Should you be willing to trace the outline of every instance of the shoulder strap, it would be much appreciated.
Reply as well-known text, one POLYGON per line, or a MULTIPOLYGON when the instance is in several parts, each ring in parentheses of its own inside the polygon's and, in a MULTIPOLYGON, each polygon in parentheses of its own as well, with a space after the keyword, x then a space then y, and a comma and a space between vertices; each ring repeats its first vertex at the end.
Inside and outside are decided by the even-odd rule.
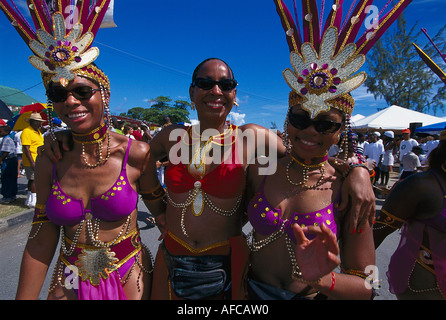
POLYGON ((125 156, 123 163, 123 165, 122 169, 125 170, 126 168, 126 166, 129 154, 131 143, 132 139, 130 138, 128 138, 128 144, 125 156))

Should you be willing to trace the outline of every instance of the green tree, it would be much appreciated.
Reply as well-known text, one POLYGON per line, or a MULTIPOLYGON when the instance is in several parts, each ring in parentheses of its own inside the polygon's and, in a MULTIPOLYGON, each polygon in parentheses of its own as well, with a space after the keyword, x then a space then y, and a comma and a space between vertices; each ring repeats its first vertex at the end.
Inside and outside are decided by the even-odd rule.
MULTIPOLYGON (((384 99, 389 105, 396 105, 421 112, 426 112, 431 110, 435 113, 439 109, 444 110, 444 105, 446 98, 444 87, 439 79, 425 64, 417 54, 412 44, 413 42, 426 42, 425 39, 418 41, 421 31, 415 34, 415 30, 418 29, 416 23, 407 33, 406 22, 402 14, 398 19, 397 25, 394 31, 387 34, 382 40, 378 41, 367 57, 368 77, 365 84, 369 92, 373 94, 375 99, 380 98, 384 99)), ((433 40, 437 42, 444 49, 446 43, 443 36, 446 25, 438 33, 433 40)), ((438 58, 439 55, 430 43, 429 43, 422 49, 433 58, 438 58)))
POLYGON ((164 123, 164 117, 169 116, 172 123, 189 122, 189 108, 192 106, 189 102, 181 100, 175 100, 172 106, 172 98, 165 96, 160 96, 156 98, 149 101, 151 105, 147 108, 137 107, 129 109, 126 113, 122 113, 119 115, 128 117, 134 119, 143 120, 149 122, 160 124, 160 125, 164 123))

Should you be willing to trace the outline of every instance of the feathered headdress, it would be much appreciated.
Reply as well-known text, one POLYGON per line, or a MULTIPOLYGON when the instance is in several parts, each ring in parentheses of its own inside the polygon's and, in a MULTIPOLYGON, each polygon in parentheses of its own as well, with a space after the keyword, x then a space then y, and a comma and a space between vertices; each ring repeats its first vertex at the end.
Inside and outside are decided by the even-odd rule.
MULTIPOLYGON (((381 15, 393 0, 390 0, 380 12, 377 18, 373 19, 367 31, 356 40, 362 25, 369 15, 373 18, 373 0, 354 0, 343 22, 343 0, 334 0, 327 20, 323 23, 325 0, 321 0, 321 9, 320 16, 316 0, 302 0, 303 29, 299 28, 298 17, 294 20, 283 0, 274 0, 279 15, 284 29, 291 54, 291 63, 294 70, 286 69, 283 74, 286 81, 293 91, 289 97, 299 100, 305 110, 309 112, 312 118, 316 117, 320 112, 327 111, 332 107, 336 108, 351 115, 355 102, 349 93, 363 84, 366 79, 366 74, 362 72, 355 74, 361 67, 365 61, 365 55, 403 11, 412 0, 400 0, 387 14, 381 15)), ((296 0, 294 0, 294 6, 296 11, 296 0)))
MULTIPOLYGON (((446 73, 433 61, 431 57, 424 52, 421 48, 414 43, 413 44, 414 46, 419 55, 428 67, 446 84, 446 73)), ((440 55, 441 57, 444 61, 446 64, 446 53, 442 53, 435 43, 433 41, 429 36, 426 29, 422 29, 423 32, 437 51, 440 55)))
POLYGON ((105 74, 93 63, 99 55, 99 49, 91 46, 109 5, 111 0, 26 0, 35 28, 31 26, 20 12, 14 1, 0 0, 0 7, 26 43, 35 54, 29 58, 30 63, 42 72, 42 76, 45 87, 51 82, 59 82, 65 86, 78 75, 90 78, 102 85, 109 91, 109 81, 105 74))

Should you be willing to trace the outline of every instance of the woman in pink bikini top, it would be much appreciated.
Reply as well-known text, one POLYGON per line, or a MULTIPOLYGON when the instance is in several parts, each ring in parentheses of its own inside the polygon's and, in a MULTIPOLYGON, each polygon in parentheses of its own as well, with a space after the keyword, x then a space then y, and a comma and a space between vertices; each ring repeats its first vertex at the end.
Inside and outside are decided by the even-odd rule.
POLYGON ((149 148, 146 143, 135 141, 131 143, 128 138, 108 130, 111 120, 109 107, 110 83, 107 76, 94 63, 99 53, 98 49, 90 46, 111 1, 100 1, 93 11, 79 2, 76 9, 76 23, 71 30, 65 27, 65 21, 75 18, 65 11, 68 4, 66 0, 54 2, 54 12, 50 13, 45 1, 35 0, 29 10, 38 31, 33 29, 16 7, 3 0, 0 7, 13 22, 35 54, 29 58, 31 63, 40 70, 48 99, 50 132, 51 140, 57 140, 51 120, 53 109, 71 131, 72 147, 64 152, 63 158, 54 163, 47 156, 39 156, 36 161, 35 178, 37 201, 33 223, 23 257, 16 299, 37 299, 54 255, 57 257, 47 299, 115 300, 149 298, 151 283, 151 261, 149 252, 142 247, 137 224, 138 190, 147 190, 142 178, 149 148), (60 251, 56 253, 59 241, 60 251))
POLYGON ((248 241, 251 249, 251 267, 248 279, 248 291, 251 299, 319 299, 323 297, 337 299, 370 299, 373 295, 372 288, 365 285, 366 267, 374 264, 375 260, 371 227, 368 225, 356 235, 348 231, 349 212, 339 212, 338 207, 343 177, 327 161, 326 155, 330 146, 336 143, 344 124, 345 114, 335 108, 322 112, 313 120, 307 111, 303 109, 297 96, 293 92, 290 96, 290 106, 287 118, 286 134, 289 140, 289 154, 278 161, 277 170, 270 175, 262 176, 258 175, 258 167, 249 167, 248 182, 253 195, 247 209, 249 220, 253 228, 248 241), (342 273, 334 269, 340 264, 342 273))

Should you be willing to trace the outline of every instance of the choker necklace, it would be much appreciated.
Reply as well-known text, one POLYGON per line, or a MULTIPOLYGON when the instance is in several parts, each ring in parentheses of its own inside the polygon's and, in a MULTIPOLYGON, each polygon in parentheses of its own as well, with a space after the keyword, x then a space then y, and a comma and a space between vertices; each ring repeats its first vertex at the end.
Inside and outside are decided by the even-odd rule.
POLYGON ((325 173, 325 164, 328 158, 326 155, 323 157, 321 162, 316 164, 310 165, 305 164, 301 162, 295 158, 289 153, 291 160, 286 168, 286 176, 289 183, 295 186, 300 186, 307 190, 316 189, 324 183, 325 173), (296 182, 292 181, 289 174, 289 170, 291 166, 294 162, 303 167, 303 180, 300 182, 296 182), (307 184, 309 176, 309 168, 319 168, 321 176, 315 184, 309 187, 307 184))
POLYGON ((82 155, 81 157, 84 164, 85 165, 90 168, 94 168, 105 163, 109 159, 110 155, 110 134, 107 127, 104 123, 101 126, 95 129, 88 133, 84 134, 79 134, 72 132, 73 139, 76 143, 80 143, 82 146, 82 155), (97 144, 97 150, 98 160, 95 164, 91 164, 87 161, 85 147, 88 144, 97 144), (106 156, 104 157, 102 152, 103 148, 103 142, 107 136, 107 147, 106 156))

